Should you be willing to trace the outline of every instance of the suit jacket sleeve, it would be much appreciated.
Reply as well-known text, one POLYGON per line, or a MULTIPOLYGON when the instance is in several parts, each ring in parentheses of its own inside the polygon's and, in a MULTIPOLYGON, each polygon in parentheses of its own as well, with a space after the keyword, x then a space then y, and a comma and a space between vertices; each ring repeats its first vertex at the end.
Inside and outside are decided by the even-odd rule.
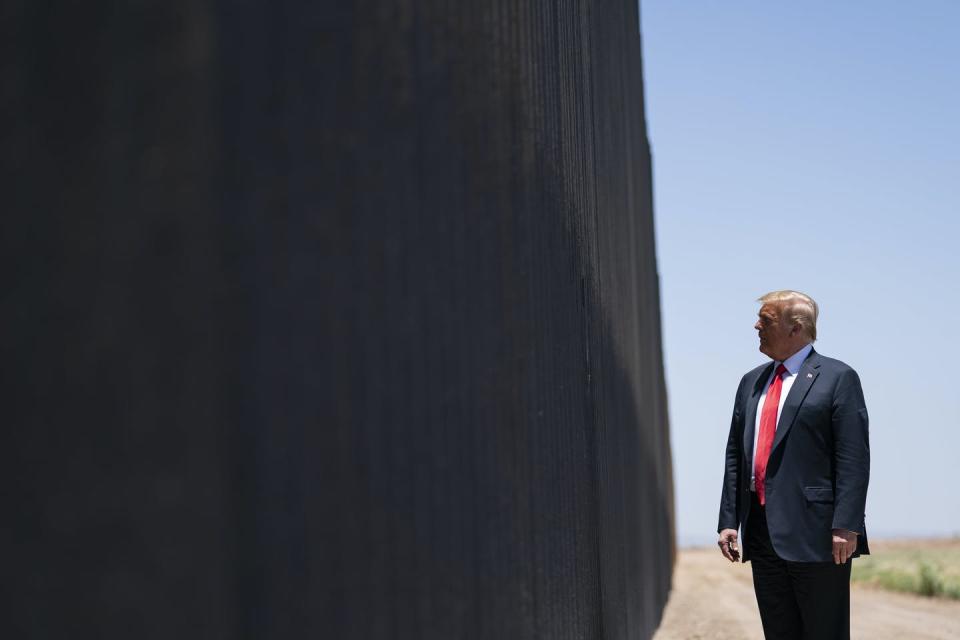
POLYGON ((737 502, 738 490, 741 471, 741 461, 743 457, 742 446, 742 439, 743 405, 741 401, 744 384, 747 376, 743 377, 737 390, 726 448, 724 473, 718 524, 718 533, 724 529, 738 529, 739 525, 737 502))
POLYGON ((851 368, 842 374, 838 382, 832 409, 832 427, 834 444, 835 492, 834 517, 832 527, 864 534, 865 507, 870 461, 868 430, 868 416, 859 376, 851 368))

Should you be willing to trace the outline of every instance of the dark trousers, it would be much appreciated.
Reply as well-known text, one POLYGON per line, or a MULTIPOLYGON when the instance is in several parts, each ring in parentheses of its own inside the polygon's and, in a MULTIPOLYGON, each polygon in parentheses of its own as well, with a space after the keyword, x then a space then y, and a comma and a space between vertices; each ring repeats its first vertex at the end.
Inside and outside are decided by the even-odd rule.
POLYGON ((753 497, 745 543, 749 549, 755 591, 766 640, 850 640, 849 587, 852 560, 843 565, 831 563, 803 563, 786 561, 777 556, 771 544, 764 507, 759 504, 755 493, 753 497))

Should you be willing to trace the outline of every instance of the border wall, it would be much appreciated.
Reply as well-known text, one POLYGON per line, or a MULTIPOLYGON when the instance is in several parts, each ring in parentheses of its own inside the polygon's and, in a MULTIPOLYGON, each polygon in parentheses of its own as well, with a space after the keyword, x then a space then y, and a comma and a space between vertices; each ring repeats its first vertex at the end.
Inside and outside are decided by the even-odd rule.
POLYGON ((2 78, 4 207, 3 386, 8 401, 4 431, 4 624, 18 638, 591 639, 649 638, 668 594, 673 556, 672 476, 662 361, 651 190, 637 2, 496 0, 478 3, 384 1, 343 3, 159 1, 43 3, 15 0, 3 8, 2 78))

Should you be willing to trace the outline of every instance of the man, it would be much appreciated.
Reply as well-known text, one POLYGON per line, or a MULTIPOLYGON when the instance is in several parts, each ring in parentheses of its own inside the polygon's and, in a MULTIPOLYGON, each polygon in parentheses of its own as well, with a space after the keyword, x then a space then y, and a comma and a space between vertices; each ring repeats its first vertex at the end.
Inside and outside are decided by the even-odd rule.
POLYGON ((768 293, 758 300, 762 304, 755 327, 759 333, 760 350, 773 360, 743 375, 736 395, 727 446, 718 528, 720 550, 731 563, 739 559, 737 527, 743 532, 743 561, 751 561, 754 587, 766 639, 849 640, 849 586, 851 559, 869 553, 864 513, 869 473, 868 417, 859 377, 847 364, 818 354, 811 345, 816 338, 817 305, 808 295, 788 290, 768 293))

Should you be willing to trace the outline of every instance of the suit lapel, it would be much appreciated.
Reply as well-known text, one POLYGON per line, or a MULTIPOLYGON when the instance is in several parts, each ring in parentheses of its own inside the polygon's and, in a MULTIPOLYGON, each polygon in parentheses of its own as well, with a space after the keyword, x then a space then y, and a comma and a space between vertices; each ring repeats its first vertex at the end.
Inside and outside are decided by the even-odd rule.
POLYGON ((779 419, 771 452, 784 440, 794 421, 798 411, 809 391, 819 375, 820 356, 812 349, 810 354, 803 363, 784 403, 779 419))
POLYGON ((743 449, 746 453, 746 460, 751 461, 753 457, 754 436, 758 403, 763 391, 765 383, 769 378, 772 372, 774 363, 772 362, 762 370, 758 378, 754 383, 747 401, 744 415, 745 419, 743 434, 743 449))

